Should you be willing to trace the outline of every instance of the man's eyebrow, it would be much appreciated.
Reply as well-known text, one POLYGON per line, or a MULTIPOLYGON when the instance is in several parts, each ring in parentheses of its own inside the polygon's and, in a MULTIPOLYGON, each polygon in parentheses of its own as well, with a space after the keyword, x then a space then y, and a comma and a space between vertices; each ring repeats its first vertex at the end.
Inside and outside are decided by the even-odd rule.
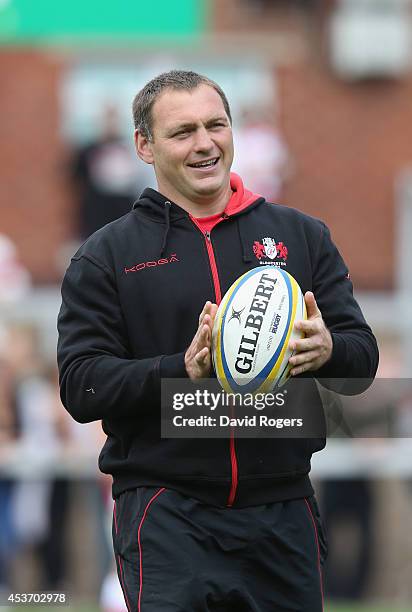
MULTIPOLYGON (((179 123, 175 125, 168 128, 167 131, 167 135, 173 134, 182 130, 193 130, 197 128, 197 123, 193 122, 188 122, 184 123, 179 123)), ((219 115, 211 118, 206 121, 206 125, 208 126, 214 123, 219 122, 223 122, 228 123, 227 117, 223 115, 219 115)))
POLYGON ((167 130, 167 134, 172 134, 181 130, 194 129, 196 128, 196 123, 191 122, 187 122, 185 123, 180 123, 170 127, 167 130))
POLYGON ((216 116, 210 119, 206 122, 206 125, 209 125, 213 123, 219 122, 223 122, 228 123, 228 118, 224 115, 218 115, 220 116, 216 116))

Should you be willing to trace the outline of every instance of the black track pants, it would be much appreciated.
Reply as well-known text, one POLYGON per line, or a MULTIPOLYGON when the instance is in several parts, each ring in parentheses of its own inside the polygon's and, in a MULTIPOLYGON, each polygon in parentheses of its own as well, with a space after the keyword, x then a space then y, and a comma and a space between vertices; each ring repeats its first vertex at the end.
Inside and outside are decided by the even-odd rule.
POLYGON ((123 493, 116 501, 113 524, 113 537, 118 573, 128 610, 136 612, 321 612, 323 608, 321 566, 325 550, 324 538, 316 503, 313 497, 238 509, 209 506, 169 489, 149 487, 143 487, 123 493))

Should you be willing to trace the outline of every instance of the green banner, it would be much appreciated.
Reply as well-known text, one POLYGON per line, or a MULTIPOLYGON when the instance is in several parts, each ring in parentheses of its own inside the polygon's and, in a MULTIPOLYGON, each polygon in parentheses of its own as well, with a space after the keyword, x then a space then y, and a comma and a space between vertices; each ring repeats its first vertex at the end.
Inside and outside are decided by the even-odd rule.
POLYGON ((206 0, 156 0, 152 2, 143 0, 0 0, 0 43, 76 42, 99 41, 129 42, 155 38, 193 38, 205 31, 206 26, 205 7, 206 0))

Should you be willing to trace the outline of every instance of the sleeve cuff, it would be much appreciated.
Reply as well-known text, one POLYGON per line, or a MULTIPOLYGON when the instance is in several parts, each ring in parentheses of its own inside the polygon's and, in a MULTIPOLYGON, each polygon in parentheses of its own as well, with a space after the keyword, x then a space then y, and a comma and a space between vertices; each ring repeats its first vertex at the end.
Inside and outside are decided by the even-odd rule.
POLYGON ((161 358, 160 365, 160 378, 188 378, 184 360, 185 352, 180 353, 170 355, 166 355, 161 358))
POLYGON ((316 379, 325 387, 340 394, 349 396, 363 393, 373 383, 373 377, 368 377, 360 378, 355 375, 348 376, 348 358, 347 345, 344 338, 338 334, 332 333, 333 347, 331 359, 321 368, 315 374, 316 379))

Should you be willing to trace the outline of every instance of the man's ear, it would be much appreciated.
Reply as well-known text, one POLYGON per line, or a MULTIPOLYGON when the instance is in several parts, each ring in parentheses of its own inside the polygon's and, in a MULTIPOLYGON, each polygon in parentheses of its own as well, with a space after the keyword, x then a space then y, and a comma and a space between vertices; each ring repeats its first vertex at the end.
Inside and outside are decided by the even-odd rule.
POLYGON ((135 130, 134 135, 134 139, 136 151, 138 155, 145 163, 153 165, 154 161, 152 150, 151 141, 145 136, 137 130, 135 130))

